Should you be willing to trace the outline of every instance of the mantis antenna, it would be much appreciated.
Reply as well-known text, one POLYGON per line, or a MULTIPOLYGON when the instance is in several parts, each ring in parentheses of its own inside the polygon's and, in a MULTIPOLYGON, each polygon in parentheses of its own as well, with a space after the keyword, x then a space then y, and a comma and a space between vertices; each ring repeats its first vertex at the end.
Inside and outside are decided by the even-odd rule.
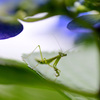
POLYGON ((69 49, 64 52, 63 51, 60 44, 59 43, 59 42, 55 35, 52 34, 52 35, 55 39, 61 51, 61 52, 66 53, 68 52, 66 51, 68 51, 79 46, 81 44, 85 44, 83 43, 79 43, 79 45, 76 45, 69 49))
POLYGON ((84 41, 83 43, 79 43, 79 44, 72 47, 64 52, 65 53, 67 53, 67 51, 72 50, 74 48, 76 48, 80 46, 81 44, 84 45, 84 41))
POLYGON ((55 39, 61 51, 63 51, 55 35, 52 34, 52 35, 55 39))

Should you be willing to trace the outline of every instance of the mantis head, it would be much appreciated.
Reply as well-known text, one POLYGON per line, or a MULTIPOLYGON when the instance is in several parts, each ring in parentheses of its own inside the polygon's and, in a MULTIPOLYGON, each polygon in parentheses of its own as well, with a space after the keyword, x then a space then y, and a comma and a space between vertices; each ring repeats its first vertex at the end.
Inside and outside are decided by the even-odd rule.
POLYGON ((59 52, 59 54, 62 58, 63 57, 68 55, 65 53, 59 52))

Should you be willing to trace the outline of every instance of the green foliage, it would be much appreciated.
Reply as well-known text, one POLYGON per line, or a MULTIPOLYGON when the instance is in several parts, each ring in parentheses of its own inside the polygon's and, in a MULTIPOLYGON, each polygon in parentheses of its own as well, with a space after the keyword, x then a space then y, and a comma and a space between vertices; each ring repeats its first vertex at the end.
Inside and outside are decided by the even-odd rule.
POLYGON ((36 88, 23 86, 17 85, 0 85, 0 100, 52 100, 50 99, 55 100, 55 99, 58 100, 68 100, 65 98, 56 91, 50 89, 46 89, 36 88))
POLYGON ((66 7, 67 6, 73 6, 75 1, 78 1, 76 0, 65 0, 66 7))
POLYGON ((28 69, 26 65, 22 63, 17 61, 4 59, 0 59, 0 84, 21 84, 25 85, 30 84, 31 85, 35 84, 34 81, 37 83, 39 83, 39 80, 42 80, 38 74, 32 70, 29 69, 29 67, 28 69), (32 81, 33 79, 33 83, 32 81))
POLYGON ((85 0, 85 1, 84 5, 90 9, 91 10, 95 10, 100 11, 100 7, 99 9, 100 5, 100 0, 85 0))

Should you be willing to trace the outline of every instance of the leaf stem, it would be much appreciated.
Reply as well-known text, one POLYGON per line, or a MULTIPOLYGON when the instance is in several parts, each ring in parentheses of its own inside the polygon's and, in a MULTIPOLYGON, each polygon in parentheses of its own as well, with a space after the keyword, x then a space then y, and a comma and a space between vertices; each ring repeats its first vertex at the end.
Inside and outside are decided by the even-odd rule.
MULTIPOLYGON (((96 98, 98 96, 98 92, 93 93, 93 92, 86 92, 87 91, 77 90, 68 86, 65 86, 57 83, 55 83, 49 80, 47 81, 47 84, 49 82, 49 84, 48 85, 50 85, 51 86, 52 85, 54 88, 57 89, 57 92, 59 90, 59 92, 63 92, 63 91, 70 92, 70 93, 75 93, 75 94, 78 94, 83 96, 86 96, 86 97, 93 97, 96 98), (62 89, 62 90, 61 89, 62 89), (60 90, 61 90, 61 91, 60 90)), ((64 94, 64 93, 63 94, 64 94)), ((66 94, 65 95, 66 95, 66 94)))
POLYGON ((56 88, 57 91, 68 100, 72 100, 69 96, 64 93, 65 92, 61 90, 56 88))
MULTIPOLYGON (((98 44, 99 56, 99 65, 98 70, 99 68, 98 72, 99 70, 99 93, 98 94, 100 99, 100 35, 98 38, 98 44)), ((98 32, 98 34, 99 34, 99 33, 98 32)))
POLYGON ((98 97, 100 100, 100 35, 99 31, 94 29, 93 35, 94 35, 97 47, 99 56, 98 59, 98 83, 99 81, 98 86, 98 97))

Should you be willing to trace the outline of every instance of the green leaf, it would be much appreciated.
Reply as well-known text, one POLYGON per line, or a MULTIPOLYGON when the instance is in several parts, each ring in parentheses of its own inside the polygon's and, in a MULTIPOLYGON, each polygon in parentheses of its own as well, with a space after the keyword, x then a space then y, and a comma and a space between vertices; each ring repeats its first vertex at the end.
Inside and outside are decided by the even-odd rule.
POLYGON ((41 81, 43 81, 43 77, 42 79, 37 73, 36 75, 36 72, 27 67, 28 66, 24 64, 24 63, 12 60, 5 59, 1 59, 0 57, 0 84, 16 84, 31 85, 37 84, 41 81))
MULTIPOLYGON (((65 98, 60 95, 56 90, 52 88, 53 85, 51 84, 54 84, 44 79, 38 74, 33 70, 32 70, 23 63, 18 61, 13 60, 5 59, 0 58, 0 85, 1 83, 0 88, 0 100, 34 100, 32 99, 40 100, 41 97, 41 100, 50 100, 48 99, 56 100, 54 99, 61 100, 65 100, 65 98), (52 97, 49 96, 53 95, 52 96, 52 97)), ((69 100, 68 98, 67 100, 69 100)))
POLYGON ((0 85, 0 100, 70 100, 65 98, 56 91, 55 90, 45 89, 35 88, 23 86, 15 85, 0 85))
MULTIPOLYGON (((40 58, 41 61, 41 58, 40 53, 37 53, 33 52, 27 55, 23 55, 23 58, 30 68, 31 67, 33 69, 43 77, 48 80, 48 79, 53 81, 51 82, 57 83, 54 85, 52 85, 53 87, 56 86, 55 87, 58 91, 62 91, 67 97, 74 98, 74 97, 79 98, 77 97, 84 98, 92 98, 92 99, 97 97, 98 93, 98 67, 98 55, 97 50, 95 45, 91 45, 93 46, 87 47, 87 48, 83 46, 84 47, 79 48, 79 52, 67 52, 67 57, 63 57, 59 62, 57 66, 57 67, 61 72, 59 77, 58 78, 54 75, 56 74, 53 68, 49 66, 46 64, 38 64, 37 62, 35 59, 40 58), (36 67, 35 67, 37 64, 39 65, 36 67)), ((48 59, 56 56, 58 54, 54 52, 50 53, 46 52, 43 52, 43 58, 44 58, 48 59)), ((52 66, 54 62, 52 62, 51 64, 52 66)))

